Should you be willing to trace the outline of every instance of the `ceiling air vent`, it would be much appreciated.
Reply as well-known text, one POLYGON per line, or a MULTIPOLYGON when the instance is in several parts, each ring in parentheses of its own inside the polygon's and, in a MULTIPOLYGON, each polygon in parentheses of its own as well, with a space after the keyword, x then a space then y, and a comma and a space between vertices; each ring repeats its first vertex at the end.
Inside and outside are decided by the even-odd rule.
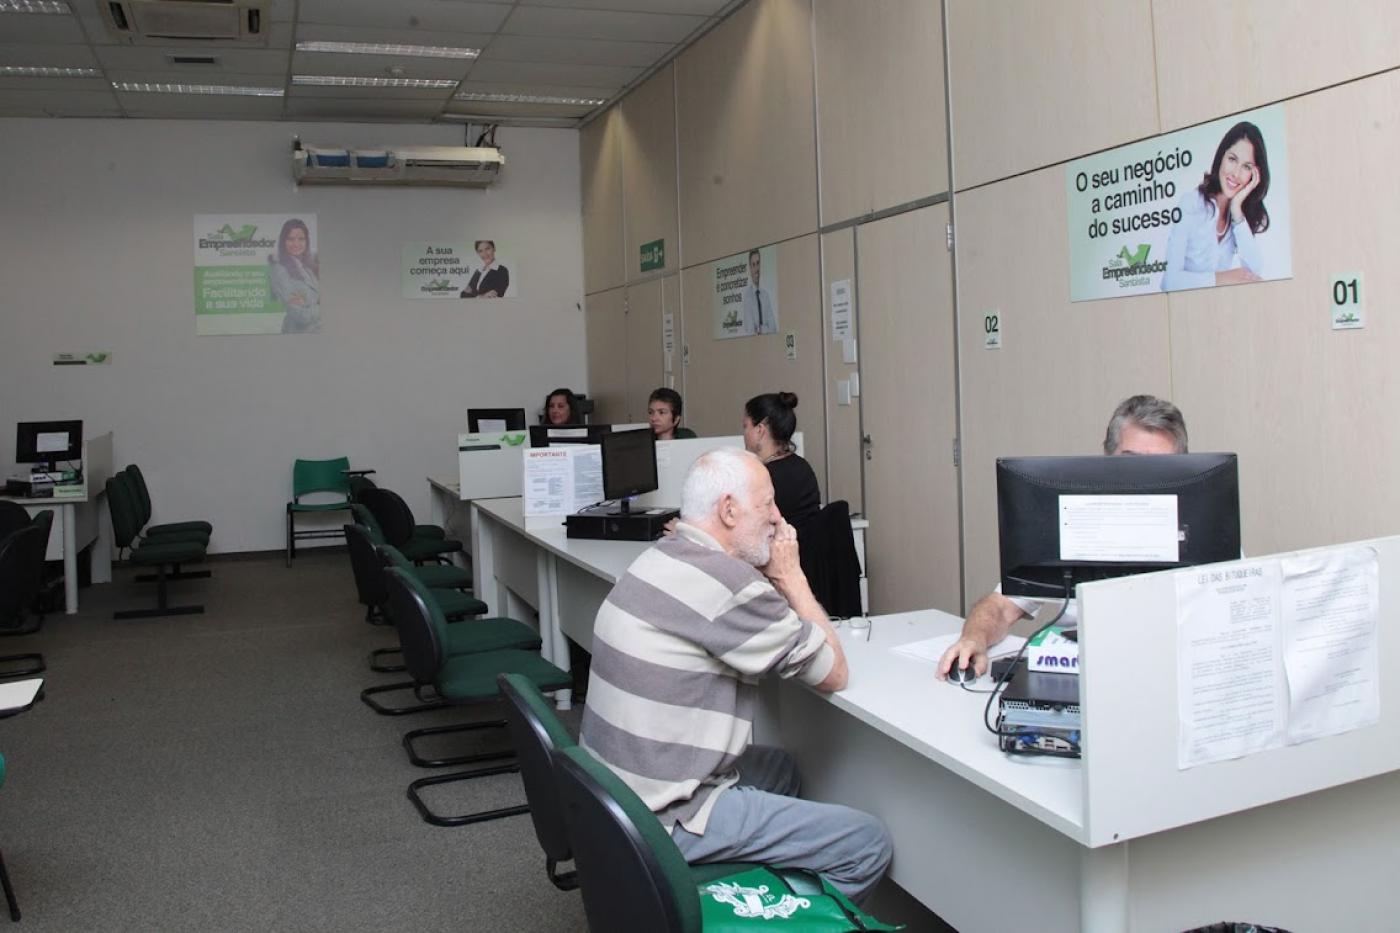
POLYGON ((133 44, 166 43, 173 41, 230 41, 266 44, 266 0, 107 0, 100 5, 110 31, 133 44))

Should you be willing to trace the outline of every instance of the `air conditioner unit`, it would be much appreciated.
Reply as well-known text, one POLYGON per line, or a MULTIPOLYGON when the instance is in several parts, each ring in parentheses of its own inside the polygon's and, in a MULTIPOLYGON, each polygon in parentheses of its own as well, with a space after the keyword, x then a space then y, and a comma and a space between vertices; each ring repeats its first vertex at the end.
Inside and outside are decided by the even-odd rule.
POLYGON ((297 184, 348 184, 487 187, 497 181, 505 160, 498 149, 489 147, 405 146, 355 149, 298 145, 293 149, 293 176, 297 184))
POLYGON ((270 0, 97 0, 110 32, 132 44, 167 44, 172 41, 231 41, 266 44, 269 27, 267 12, 270 0))

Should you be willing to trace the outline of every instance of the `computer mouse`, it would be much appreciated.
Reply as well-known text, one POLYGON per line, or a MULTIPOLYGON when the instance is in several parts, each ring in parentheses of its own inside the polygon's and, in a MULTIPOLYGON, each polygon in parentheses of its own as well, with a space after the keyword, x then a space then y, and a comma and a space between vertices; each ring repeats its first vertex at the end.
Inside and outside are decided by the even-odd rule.
POLYGON ((949 668, 948 677, 948 682, 955 685, 970 684, 974 682, 977 678, 976 668, 970 665, 966 667, 959 667, 955 665, 949 668))

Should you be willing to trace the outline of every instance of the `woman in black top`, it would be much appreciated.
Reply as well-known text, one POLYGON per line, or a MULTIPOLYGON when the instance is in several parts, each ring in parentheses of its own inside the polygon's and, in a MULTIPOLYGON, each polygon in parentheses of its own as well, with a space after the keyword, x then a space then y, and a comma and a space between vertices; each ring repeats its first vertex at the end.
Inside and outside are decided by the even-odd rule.
POLYGON ((795 453, 791 439, 796 427, 795 409, 798 403, 798 397, 789 391, 755 396, 746 403, 743 421, 744 447, 764 461, 773 483, 776 504, 784 519, 795 528, 799 529, 820 510, 821 497, 814 471, 807 461, 795 453))

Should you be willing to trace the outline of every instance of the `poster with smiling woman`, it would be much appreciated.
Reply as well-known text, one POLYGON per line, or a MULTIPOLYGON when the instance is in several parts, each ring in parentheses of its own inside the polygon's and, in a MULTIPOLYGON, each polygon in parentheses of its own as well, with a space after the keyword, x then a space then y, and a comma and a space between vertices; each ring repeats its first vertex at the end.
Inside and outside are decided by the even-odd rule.
POLYGON ((194 302, 198 335, 226 335, 320 333, 321 328, 316 216, 312 214, 286 215, 196 215, 194 219, 194 302))
POLYGON ((1291 218, 1283 105, 1275 105, 1077 160, 1067 167, 1071 301, 1078 301, 1291 278, 1291 218))

